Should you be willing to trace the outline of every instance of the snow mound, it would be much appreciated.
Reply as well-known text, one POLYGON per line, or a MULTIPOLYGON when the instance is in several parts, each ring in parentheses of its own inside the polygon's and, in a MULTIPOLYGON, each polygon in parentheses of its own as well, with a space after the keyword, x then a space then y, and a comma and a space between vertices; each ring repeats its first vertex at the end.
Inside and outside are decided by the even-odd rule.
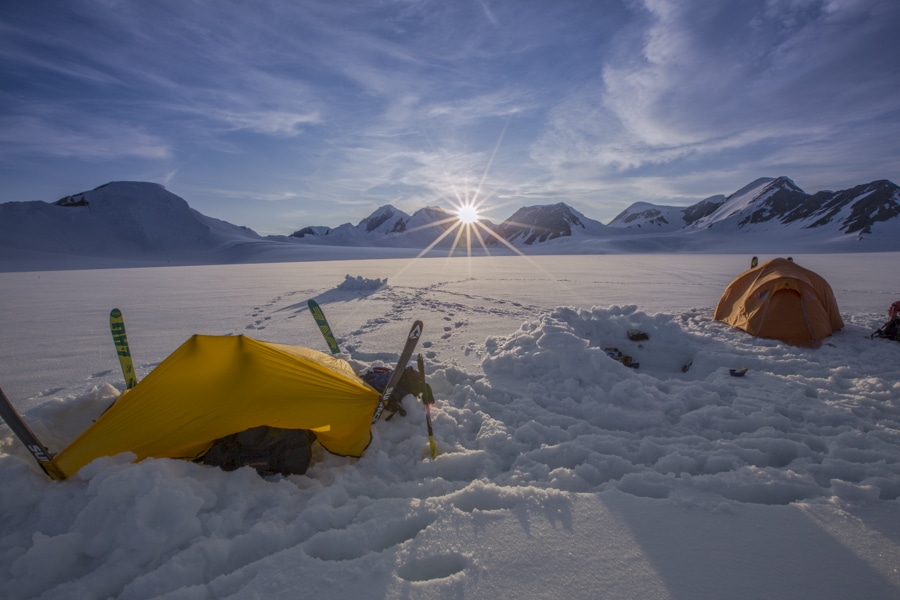
POLYGON ((388 278, 380 279, 376 278, 372 279, 359 276, 352 276, 348 274, 345 277, 344 281, 338 285, 336 289, 346 291, 375 291, 387 285, 388 278))

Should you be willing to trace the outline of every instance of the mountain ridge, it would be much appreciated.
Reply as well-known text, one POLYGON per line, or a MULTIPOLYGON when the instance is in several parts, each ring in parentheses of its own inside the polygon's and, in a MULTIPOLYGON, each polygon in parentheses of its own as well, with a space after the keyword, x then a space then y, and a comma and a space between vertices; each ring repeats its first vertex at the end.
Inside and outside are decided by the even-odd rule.
POLYGON ((820 191, 813 194, 806 193, 789 178, 783 176, 776 178, 760 178, 727 197, 713 196, 688 207, 663 207, 645 203, 635 203, 612 220, 610 226, 628 229, 664 228, 660 225, 660 214, 668 226, 665 231, 697 231, 715 228, 747 233, 783 228, 787 230, 809 230, 831 226, 832 233, 861 236, 872 234, 882 224, 895 223, 900 213, 900 187, 886 178, 840 191, 820 191))
POLYGON ((346 223, 337 227, 307 226, 288 236, 260 236, 253 230, 204 215, 159 184, 144 182, 113 182, 48 203, 40 201, 0 203, 0 270, 17 270, 63 258, 76 265, 91 257, 93 264, 195 264, 316 260, 329 256, 358 257, 361 248, 381 248, 391 256, 459 249, 478 252, 526 251, 533 253, 581 254, 641 252, 757 252, 759 248, 798 253, 801 246, 815 252, 900 251, 900 188, 888 179, 878 180, 845 190, 807 194, 787 177, 757 179, 728 196, 715 195, 685 207, 666 206, 640 201, 634 203, 607 224, 591 219, 564 202, 522 207, 498 226, 485 220, 469 229, 460 228, 456 215, 433 205, 409 214, 390 205, 381 206, 356 224, 346 223))

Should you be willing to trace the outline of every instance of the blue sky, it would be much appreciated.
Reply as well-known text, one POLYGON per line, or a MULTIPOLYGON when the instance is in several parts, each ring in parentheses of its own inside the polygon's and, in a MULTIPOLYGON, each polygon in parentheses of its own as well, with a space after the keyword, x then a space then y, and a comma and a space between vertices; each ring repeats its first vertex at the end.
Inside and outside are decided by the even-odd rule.
POLYGON ((449 209, 461 199, 477 197, 486 216, 499 223, 521 206, 564 201, 588 216, 606 223, 635 200, 684 206, 715 194, 730 194, 758 177, 787 175, 809 193, 900 176, 900 0, 298 0, 294 1, 160 0, 3 0, 0 19, 0 201, 53 200, 119 179, 160 182, 201 212, 266 234, 291 232, 306 226, 354 223, 388 203, 408 212, 433 204, 449 209))

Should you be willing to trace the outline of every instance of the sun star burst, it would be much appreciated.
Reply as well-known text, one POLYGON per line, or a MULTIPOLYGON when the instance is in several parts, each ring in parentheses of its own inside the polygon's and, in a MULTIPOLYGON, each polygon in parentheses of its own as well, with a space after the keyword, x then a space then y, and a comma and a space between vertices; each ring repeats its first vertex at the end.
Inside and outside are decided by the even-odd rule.
POLYGON ((457 214, 459 221, 464 224, 471 224, 476 222, 480 219, 476 207, 471 204, 467 204, 462 206, 458 209, 457 214))

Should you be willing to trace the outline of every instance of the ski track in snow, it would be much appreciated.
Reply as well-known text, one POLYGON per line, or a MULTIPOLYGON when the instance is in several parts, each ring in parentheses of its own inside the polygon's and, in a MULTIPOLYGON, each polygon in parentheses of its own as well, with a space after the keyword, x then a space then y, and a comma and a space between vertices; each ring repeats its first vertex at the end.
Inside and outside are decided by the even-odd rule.
MULTIPOLYGON (((492 297, 460 292, 443 288, 460 282, 448 281, 421 288, 385 285, 374 290, 343 292, 338 287, 318 294, 313 290, 289 291, 274 298, 268 303, 252 307, 246 316, 250 319, 243 327, 245 333, 265 338, 265 330, 280 327, 301 314, 308 313, 307 298, 324 297, 328 299, 327 316, 332 319, 336 304, 347 304, 364 299, 369 303, 381 303, 384 307, 384 316, 368 319, 348 331, 335 327, 335 323, 331 323, 339 345, 352 350, 355 357, 368 361, 377 360, 392 364, 397 355, 393 350, 374 352, 363 350, 378 331, 388 324, 408 323, 424 313, 428 315, 426 327, 432 340, 437 337, 445 341, 457 336, 468 336, 471 318, 495 317, 514 325, 539 312, 540 307, 492 297)), ((424 341, 420 347, 427 358, 434 359, 439 355, 431 349, 435 342, 424 341)), ((310 346, 323 349, 316 339, 306 341, 310 346)))

